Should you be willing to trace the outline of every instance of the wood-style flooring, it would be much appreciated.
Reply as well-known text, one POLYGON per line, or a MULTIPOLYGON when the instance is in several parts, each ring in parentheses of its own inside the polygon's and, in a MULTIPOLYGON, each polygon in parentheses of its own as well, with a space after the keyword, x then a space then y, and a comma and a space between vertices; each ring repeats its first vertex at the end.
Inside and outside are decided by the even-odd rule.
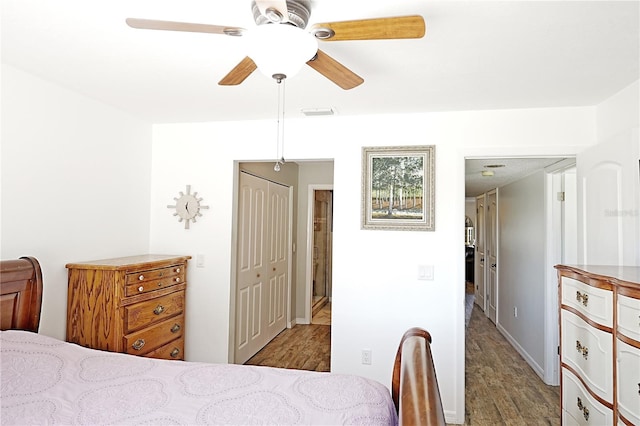
POLYGON ((246 362, 247 365, 258 365, 283 368, 330 372, 331 325, 314 324, 306 325, 298 324, 290 329, 286 329, 260 351, 246 362))
POLYGON ((465 400, 465 425, 560 425, 560 398, 559 387, 547 386, 476 305, 471 314, 471 319, 466 332, 466 361, 465 376, 466 381, 465 400))
MULTIPOLYGON (((560 425, 560 401, 559 388, 545 385, 537 375, 484 315, 479 308, 475 305, 466 334, 466 356, 465 425, 473 426, 516 425, 560 425)), ((330 340, 331 326, 312 324, 310 325, 297 325, 291 329, 286 329, 245 364, 320 371, 330 371, 330 340)))

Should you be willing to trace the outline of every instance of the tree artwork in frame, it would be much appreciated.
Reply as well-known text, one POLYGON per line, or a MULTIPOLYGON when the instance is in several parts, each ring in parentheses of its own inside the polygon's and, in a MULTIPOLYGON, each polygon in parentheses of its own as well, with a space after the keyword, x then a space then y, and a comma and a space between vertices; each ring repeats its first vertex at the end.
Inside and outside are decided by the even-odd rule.
POLYGON ((435 171, 435 146, 366 147, 362 147, 362 229, 389 230, 435 231, 434 205, 435 171))

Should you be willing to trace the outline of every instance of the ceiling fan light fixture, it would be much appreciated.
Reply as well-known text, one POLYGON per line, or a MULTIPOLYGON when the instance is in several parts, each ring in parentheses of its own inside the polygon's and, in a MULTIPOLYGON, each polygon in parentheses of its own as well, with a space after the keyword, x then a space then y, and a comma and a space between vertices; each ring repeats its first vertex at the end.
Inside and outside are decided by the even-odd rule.
POLYGON ((304 30, 288 24, 268 24, 259 26, 247 32, 248 55, 255 63, 260 71, 270 78, 277 74, 282 74, 289 78, 296 74, 306 62, 314 57, 318 49, 318 42, 311 34, 304 30))

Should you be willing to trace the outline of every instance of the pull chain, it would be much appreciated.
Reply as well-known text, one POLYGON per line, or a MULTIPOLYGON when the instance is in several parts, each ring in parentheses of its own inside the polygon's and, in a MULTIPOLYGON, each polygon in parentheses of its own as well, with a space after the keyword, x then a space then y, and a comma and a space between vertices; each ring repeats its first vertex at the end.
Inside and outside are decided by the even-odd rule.
POLYGON ((286 76, 282 75, 273 75, 278 85, 278 102, 277 125, 276 152, 276 162, 274 166, 274 171, 280 171, 280 166, 285 163, 284 154, 284 132, 285 110, 285 84, 286 76))

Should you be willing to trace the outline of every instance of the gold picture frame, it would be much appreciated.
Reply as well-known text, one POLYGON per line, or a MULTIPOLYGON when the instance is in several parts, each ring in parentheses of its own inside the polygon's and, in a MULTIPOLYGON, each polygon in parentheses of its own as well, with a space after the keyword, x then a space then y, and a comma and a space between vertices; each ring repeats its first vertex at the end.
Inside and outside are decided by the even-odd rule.
POLYGON ((420 146, 374 147, 362 147, 362 218, 361 229, 381 230, 435 231, 435 145, 420 146))

